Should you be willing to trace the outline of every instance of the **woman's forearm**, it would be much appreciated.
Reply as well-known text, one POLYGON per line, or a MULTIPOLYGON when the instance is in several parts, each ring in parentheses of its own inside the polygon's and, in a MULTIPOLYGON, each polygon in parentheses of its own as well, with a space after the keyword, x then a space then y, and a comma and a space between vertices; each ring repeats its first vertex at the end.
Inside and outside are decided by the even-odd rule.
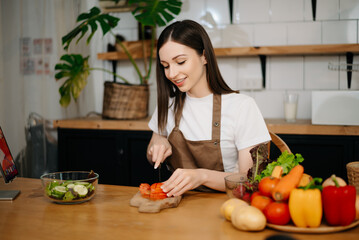
POLYGON ((206 169, 200 168, 201 169, 197 169, 201 175, 203 179, 203 185, 204 185, 212 189, 225 192, 225 183, 224 178, 229 175, 234 174, 231 172, 221 172, 213 170, 206 169))
MULTIPOLYGON (((221 172, 212 170, 204 169, 198 169, 200 172, 203 178, 203 185, 204 185, 210 188, 220 191, 225 191, 225 183, 224 178, 229 175, 234 174, 233 172, 221 172)), ((239 170, 238 174, 242 174, 246 176, 249 168, 252 167, 253 161, 252 163, 250 152, 249 152, 252 147, 251 147, 238 151, 238 158, 239 170)))

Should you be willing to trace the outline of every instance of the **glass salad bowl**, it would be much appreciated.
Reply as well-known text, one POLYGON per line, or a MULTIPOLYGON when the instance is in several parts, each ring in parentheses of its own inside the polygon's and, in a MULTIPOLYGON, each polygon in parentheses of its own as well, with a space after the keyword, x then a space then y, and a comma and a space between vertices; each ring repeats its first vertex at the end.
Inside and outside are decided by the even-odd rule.
POLYGON ((52 201, 56 203, 63 204, 75 204, 82 203, 88 201, 93 198, 97 190, 99 176, 97 173, 85 171, 66 171, 60 172, 48 173, 44 174, 40 177, 45 197, 52 201))
POLYGON ((247 177, 243 175, 239 174, 235 174, 229 175, 225 177, 225 184, 226 192, 229 198, 236 198, 241 199, 249 203, 250 203, 250 198, 252 194, 252 193, 256 191, 256 186, 255 186, 247 180, 247 177))

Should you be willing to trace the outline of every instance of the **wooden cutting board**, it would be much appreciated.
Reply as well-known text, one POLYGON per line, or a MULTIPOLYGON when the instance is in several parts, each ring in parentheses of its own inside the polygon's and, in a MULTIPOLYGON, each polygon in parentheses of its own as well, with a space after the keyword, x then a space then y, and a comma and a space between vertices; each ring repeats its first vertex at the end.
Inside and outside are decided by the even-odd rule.
POLYGON ((169 198, 154 201, 149 199, 143 198, 140 193, 141 192, 137 192, 131 199, 130 202, 130 206, 137 207, 138 207, 138 211, 144 213, 157 213, 159 212, 163 209, 170 208, 174 208, 178 206, 182 198, 182 196, 171 197, 169 198))

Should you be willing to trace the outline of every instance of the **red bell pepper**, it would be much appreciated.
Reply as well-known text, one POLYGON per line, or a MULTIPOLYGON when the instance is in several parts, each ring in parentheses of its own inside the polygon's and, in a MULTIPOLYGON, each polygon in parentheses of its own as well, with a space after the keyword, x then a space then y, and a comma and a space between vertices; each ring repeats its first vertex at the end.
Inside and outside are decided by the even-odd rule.
POLYGON ((337 226, 345 226, 351 224, 355 220, 356 212, 355 206, 356 196, 356 190, 354 186, 348 186, 350 185, 340 187, 334 175, 333 174, 332 178, 336 185, 337 186, 328 186, 323 188, 322 193, 322 197, 324 214, 326 221, 328 225, 337 226))

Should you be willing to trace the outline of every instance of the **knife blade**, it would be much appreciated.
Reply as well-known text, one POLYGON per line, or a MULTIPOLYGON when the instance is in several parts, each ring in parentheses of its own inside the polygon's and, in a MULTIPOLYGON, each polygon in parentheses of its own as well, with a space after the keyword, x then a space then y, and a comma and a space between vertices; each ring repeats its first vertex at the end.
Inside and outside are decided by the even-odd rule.
POLYGON ((161 182, 161 163, 158 168, 158 182, 161 182))

